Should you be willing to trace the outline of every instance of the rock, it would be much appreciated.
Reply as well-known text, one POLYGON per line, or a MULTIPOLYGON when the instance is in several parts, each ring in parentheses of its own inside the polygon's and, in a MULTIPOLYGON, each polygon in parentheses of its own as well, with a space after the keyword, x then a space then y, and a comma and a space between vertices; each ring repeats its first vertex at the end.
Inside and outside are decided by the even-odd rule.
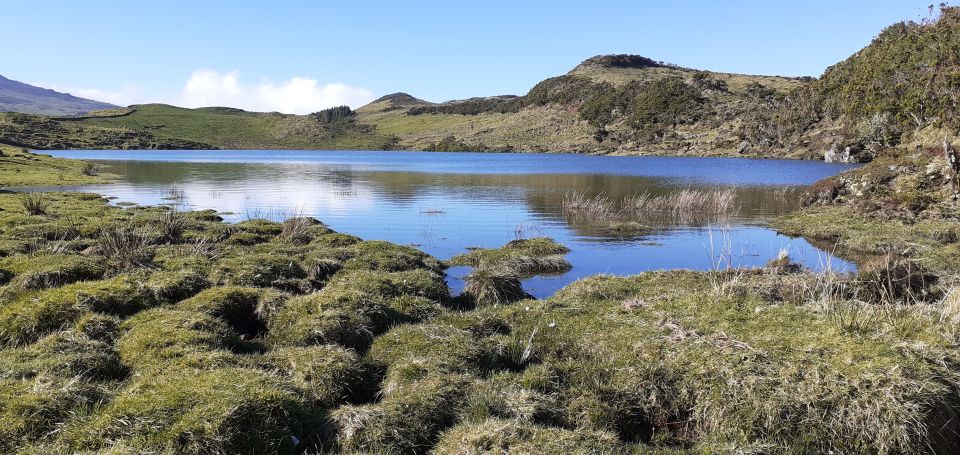
POLYGON ((737 149, 738 153, 745 153, 751 151, 752 147, 752 144, 748 141, 744 140, 739 144, 737 149))
POLYGON ((828 163, 853 163, 857 162, 856 159, 853 155, 853 151, 851 147, 847 147, 842 151, 840 151, 839 145, 835 144, 824 154, 824 161, 828 163))

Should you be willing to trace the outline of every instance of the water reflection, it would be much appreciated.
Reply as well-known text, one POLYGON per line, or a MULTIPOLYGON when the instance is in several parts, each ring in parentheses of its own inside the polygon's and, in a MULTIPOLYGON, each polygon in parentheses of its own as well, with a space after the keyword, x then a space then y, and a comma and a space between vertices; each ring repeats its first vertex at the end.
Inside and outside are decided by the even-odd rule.
MULTIPOLYGON (((644 220, 655 229, 642 235, 611 232, 607 224, 567 218, 562 207, 564 194, 575 190, 616 200, 643 192, 658 196, 685 188, 703 189, 721 186, 734 187, 741 210, 724 228, 735 265, 760 266, 786 247, 794 258, 814 269, 825 262, 826 253, 802 239, 790 239, 762 226, 764 219, 796 208, 798 188, 845 168, 818 163, 760 160, 632 158, 506 154, 502 155, 375 152, 288 152, 248 152, 202 152, 200 161, 181 152, 58 152, 71 157, 121 158, 102 162, 124 177, 121 183, 81 188, 141 204, 160 204, 172 187, 183 191, 185 204, 194 209, 212 208, 229 214, 227 218, 234 221, 251 217, 281 218, 296 213, 318 217, 335 229, 368 238, 412 244, 444 260, 471 247, 495 247, 520 236, 550 236, 571 247, 572 272, 559 276, 533 278, 524 283, 528 291, 541 298, 577 278, 599 273, 632 274, 647 270, 677 268, 707 269, 711 260, 710 234, 716 235, 720 227, 711 224, 689 225, 670 220, 644 220)), ((464 270, 451 270, 451 284, 456 287, 464 270)), ((833 267, 853 267, 840 259, 833 259, 833 267)))

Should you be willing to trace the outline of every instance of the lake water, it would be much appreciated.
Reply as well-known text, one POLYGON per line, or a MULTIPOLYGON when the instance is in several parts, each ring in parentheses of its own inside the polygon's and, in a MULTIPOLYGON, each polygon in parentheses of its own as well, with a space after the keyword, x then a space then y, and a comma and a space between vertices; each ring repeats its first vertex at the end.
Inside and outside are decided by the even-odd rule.
MULTIPOLYGON (((168 202, 172 191, 182 196, 182 203, 193 209, 214 209, 225 213, 229 221, 257 218, 281 219, 293 215, 314 216, 340 232, 414 246, 443 260, 474 247, 497 247, 518 237, 549 236, 572 249, 567 258, 575 267, 564 275, 535 277, 523 282, 527 292, 544 298, 575 279, 601 273, 624 275, 659 269, 708 269, 721 253, 732 266, 761 266, 786 248, 793 259, 815 270, 830 261, 833 269, 855 269, 854 265, 829 255, 802 239, 783 236, 763 225, 771 217, 794 209, 802 187, 853 166, 806 161, 706 158, 586 156, 582 155, 331 151, 56 151, 53 156, 94 160, 110 167, 107 171, 124 176, 120 183, 66 188, 103 194, 119 202, 156 204, 168 202), (644 235, 626 235, 614 232, 607 224, 571 219, 562 210, 564 195, 575 190, 616 200, 646 192, 657 196, 688 188, 703 189, 719 187, 735 188, 740 209, 738 215, 720 222, 683 222, 673 219, 640 220, 656 229, 644 235)), ((456 267, 449 271, 451 287, 458 289, 468 269, 456 267)))

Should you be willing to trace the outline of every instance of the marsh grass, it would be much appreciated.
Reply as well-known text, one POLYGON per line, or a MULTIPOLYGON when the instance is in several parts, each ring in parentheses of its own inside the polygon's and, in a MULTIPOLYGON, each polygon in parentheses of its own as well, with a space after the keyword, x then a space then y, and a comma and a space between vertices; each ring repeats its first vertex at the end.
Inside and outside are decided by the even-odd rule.
POLYGON ((82 174, 89 176, 97 176, 101 175, 102 171, 102 167, 94 162, 84 161, 81 165, 80 169, 82 174))
POLYGON ((156 220, 156 225, 164 237, 169 241, 175 241, 180 240, 187 227, 188 220, 184 214, 175 207, 171 207, 159 214, 156 220))
POLYGON ((648 220, 664 220, 686 224, 725 220, 736 216, 740 210, 735 190, 728 188, 718 188, 705 190, 686 188, 681 190, 658 196, 646 192, 625 197, 618 202, 612 200, 601 193, 591 197, 582 191, 571 191, 566 193, 561 204, 563 212, 569 217, 579 221, 598 222, 648 220))
POLYGON ((525 298, 529 295, 524 291, 519 277, 507 271, 484 268, 476 268, 464 278, 464 293, 472 298, 477 306, 498 305, 514 302, 525 298))
POLYGON ((101 253, 116 268, 120 270, 126 270, 149 265, 152 258, 151 237, 144 228, 121 227, 112 227, 103 230, 100 234, 97 245, 101 253))
POLYGON ((47 215, 50 204, 46 197, 43 193, 35 192, 30 193, 25 193, 19 196, 19 201, 22 207, 28 214, 36 216, 42 216, 47 215))

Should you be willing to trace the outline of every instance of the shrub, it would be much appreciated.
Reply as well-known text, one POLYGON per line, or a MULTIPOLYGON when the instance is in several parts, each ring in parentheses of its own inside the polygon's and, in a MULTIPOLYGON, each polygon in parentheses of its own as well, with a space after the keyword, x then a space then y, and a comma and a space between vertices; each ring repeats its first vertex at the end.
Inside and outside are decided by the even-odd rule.
POLYGON ((348 106, 342 105, 328 108, 308 115, 320 123, 324 124, 341 123, 352 122, 357 114, 348 106))
POLYGON ((91 176, 97 176, 101 174, 101 168, 98 164, 91 162, 87 161, 83 161, 81 165, 81 171, 84 175, 91 176))
POLYGON ((637 128, 642 128, 648 125, 667 125, 671 126, 692 121, 698 117, 698 109, 702 101, 700 94, 694 89, 681 80, 674 78, 661 78, 643 85, 630 103, 630 122, 637 128))

